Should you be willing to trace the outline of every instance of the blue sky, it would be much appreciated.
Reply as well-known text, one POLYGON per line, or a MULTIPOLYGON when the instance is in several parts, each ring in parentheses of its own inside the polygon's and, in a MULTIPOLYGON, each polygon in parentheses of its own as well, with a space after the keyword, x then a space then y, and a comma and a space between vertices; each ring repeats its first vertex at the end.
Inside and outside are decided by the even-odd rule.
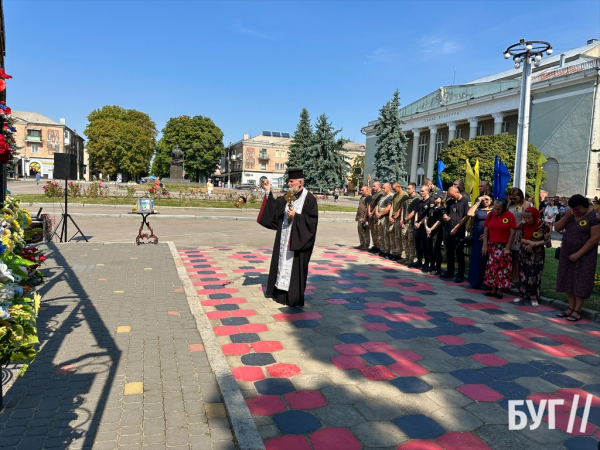
POLYGON ((6 71, 15 77, 8 82, 8 105, 15 110, 35 111, 55 119, 66 118, 68 125, 82 135, 90 111, 111 104, 148 113, 160 131, 170 117, 201 115, 211 118, 224 132, 224 143, 239 141, 244 133, 258 134, 262 129, 294 132, 302 107, 308 108, 313 123, 319 114, 326 113, 336 129, 344 128, 341 135, 358 142, 365 142, 359 129, 378 117, 378 111, 398 87, 404 106, 442 86, 452 84, 455 70, 457 84, 511 68, 512 64, 501 56, 506 47, 522 38, 549 41, 557 52, 584 45, 589 38, 600 38, 600 2, 596 1, 399 1, 182 1, 4 0, 6 35, 6 71))

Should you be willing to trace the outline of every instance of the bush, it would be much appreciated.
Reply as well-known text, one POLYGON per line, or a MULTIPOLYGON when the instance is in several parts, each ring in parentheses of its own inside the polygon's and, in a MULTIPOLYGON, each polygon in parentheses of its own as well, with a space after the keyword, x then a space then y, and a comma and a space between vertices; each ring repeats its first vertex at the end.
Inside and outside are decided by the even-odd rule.
POLYGON ((82 194, 82 189, 81 185, 77 182, 71 182, 68 182, 68 196, 73 197, 80 197, 82 194))
POLYGON ((103 197, 107 197, 108 195, 108 187, 103 186, 102 182, 92 182, 86 191, 84 191, 84 195, 88 197, 94 197, 92 198, 103 197))
POLYGON ((64 195, 64 191, 61 186, 58 185, 58 184, 51 181, 47 181, 46 185, 43 187, 45 195, 50 198, 58 198, 63 196, 64 195))

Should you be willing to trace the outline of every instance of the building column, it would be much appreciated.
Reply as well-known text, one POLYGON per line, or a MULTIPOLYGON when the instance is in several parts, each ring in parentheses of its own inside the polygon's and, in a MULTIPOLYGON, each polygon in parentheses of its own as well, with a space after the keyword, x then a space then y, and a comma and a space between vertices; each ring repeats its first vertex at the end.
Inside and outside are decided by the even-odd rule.
POLYGON ((470 140, 474 139, 477 135, 478 119, 477 117, 473 117, 468 119, 469 123, 470 123, 469 140, 470 140))
POLYGON ((419 148, 419 144, 420 130, 421 129, 417 128, 412 129, 413 135, 413 145, 411 163, 410 176, 409 181, 415 181, 416 183, 417 169, 418 156, 419 148))
POLYGON ((453 121, 447 123, 449 130, 448 139, 448 143, 456 137, 456 133, 457 123, 453 121))
POLYGON ((428 157, 427 164, 426 177, 432 180, 433 178, 433 174, 435 162, 435 150, 437 130, 437 126, 429 126, 430 134, 430 139, 428 157))
POLYGON ((501 134, 502 132, 502 126, 504 117, 504 113, 500 112, 496 112, 498 113, 493 113, 492 115, 494 119, 494 134, 501 134))

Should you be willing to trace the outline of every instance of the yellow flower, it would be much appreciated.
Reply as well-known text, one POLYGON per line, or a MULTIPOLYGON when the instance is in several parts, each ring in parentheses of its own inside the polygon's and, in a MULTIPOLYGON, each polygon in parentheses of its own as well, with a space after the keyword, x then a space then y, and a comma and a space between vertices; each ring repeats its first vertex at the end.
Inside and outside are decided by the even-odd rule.
POLYGON ((579 223, 579 225, 583 227, 587 225, 587 221, 585 220, 581 220, 579 223))
POLYGON ((516 211, 518 211, 522 208, 520 206, 516 206, 516 211))
POLYGON ((534 232, 533 235, 534 238, 538 238, 540 237, 540 233, 538 232, 534 232))
POLYGON ((501 221, 505 224, 507 224, 509 222, 508 218, 505 218, 501 221))

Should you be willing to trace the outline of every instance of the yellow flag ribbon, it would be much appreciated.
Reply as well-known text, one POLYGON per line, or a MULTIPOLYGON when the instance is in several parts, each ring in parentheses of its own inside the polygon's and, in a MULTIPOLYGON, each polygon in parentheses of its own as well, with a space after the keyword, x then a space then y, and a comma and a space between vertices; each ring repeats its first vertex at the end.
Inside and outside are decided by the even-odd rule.
POLYGON ((541 185, 541 181, 543 172, 542 166, 547 160, 541 152, 537 161, 536 179, 535 188, 534 201, 535 207, 539 209, 539 194, 541 185))

